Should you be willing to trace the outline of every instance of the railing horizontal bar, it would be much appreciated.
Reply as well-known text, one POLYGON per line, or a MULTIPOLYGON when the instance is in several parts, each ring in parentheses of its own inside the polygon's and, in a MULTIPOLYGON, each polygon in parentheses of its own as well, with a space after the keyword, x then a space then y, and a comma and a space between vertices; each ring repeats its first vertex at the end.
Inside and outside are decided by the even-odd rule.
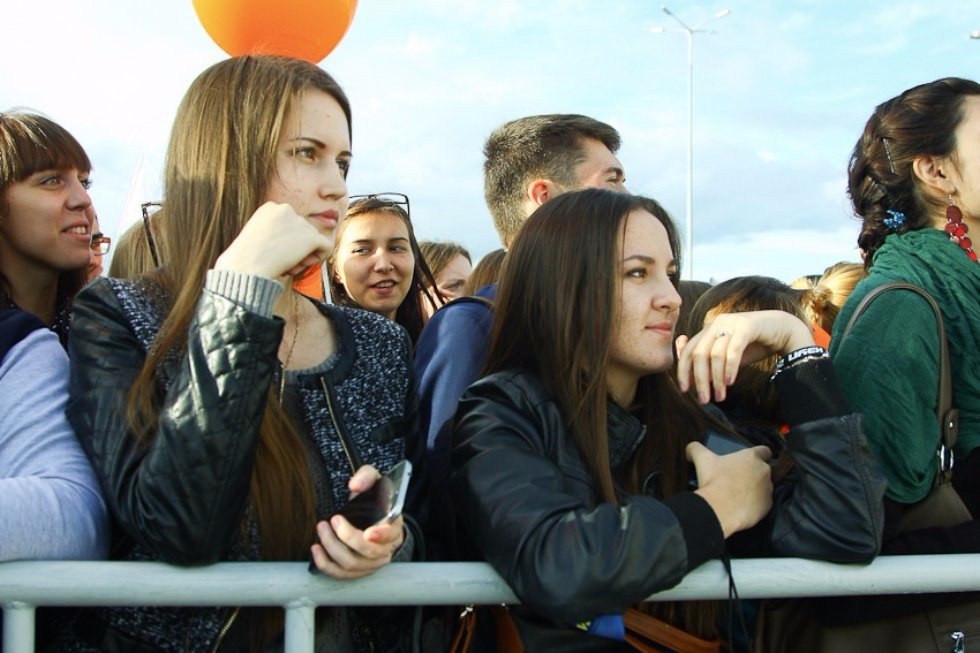
MULTIPOLYGON (((485 563, 394 563, 368 577, 351 581, 339 581, 308 573, 306 563, 222 563, 202 568, 179 568, 161 563, 139 562, 113 562, 19 561, 0 563, 0 604, 67 605, 109 606, 114 605, 169 605, 174 606, 247 605, 385 605, 518 603, 516 597, 499 576, 485 563)), ((733 574, 741 597, 748 598, 980 591, 980 554, 881 557, 868 565, 844 565, 789 558, 732 560, 733 574)), ((728 579, 721 562, 713 561, 688 574, 677 587, 653 596, 652 600, 724 599, 728 597, 728 579)))

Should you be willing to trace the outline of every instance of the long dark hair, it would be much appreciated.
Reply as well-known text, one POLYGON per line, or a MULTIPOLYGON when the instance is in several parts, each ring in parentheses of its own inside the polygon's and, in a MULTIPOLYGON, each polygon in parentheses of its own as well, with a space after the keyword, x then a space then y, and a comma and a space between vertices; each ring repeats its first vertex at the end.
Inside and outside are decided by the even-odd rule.
MULTIPOLYGON (((620 299, 618 251, 622 245, 623 226, 632 210, 648 211, 664 225, 675 257, 680 251, 678 234, 668 214, 655 200, 606 190, 590 189, 561 195, 543 204, 530 216, 508 252, 501 275, 487 373, 510 369, 531 371, 557 402, 585 464, 590 468, 601 501, 617 502, 623 494, 643 494, 645 481, 653 470, 658 470, 664 497, 688 488, 690 473, 684 450, 689 441, 702 441, 710 420, 692 399, 680 393, 669 371, 645 375, 638 383, 634 412, 646 427, 647 436, 621 470, 611 470, 606 419, 609 399, 606 379, 614 321, 620 299)), ((644 604, 638 607, 705 636, 714 636, 717 607, 714 603, 644 604)))
POLYGON ((876 107, 853 151, 848 168, 848 188, 855 214, 863 221, 858 243, 866 255, 865 264, 870 267, 874 253, 883 243, 889 231, 884 222, 890 215, 889 210, 904 213, 905 221, 899 231, 904 232, 933 226, 931 214, 943 206, 939 200, 924 192, 913 171, 914 159, 923 156, 949 157, 956 151, 955 131, 964 118, 963 104, 966 97, 980 94, 980 83, 960 78, 947 78, 914 87, 876 107))
POLYGON ((622 226, 632 211, 645 209, 665 226, 674 253, 680 252, 678 234, 667 212, 654 200, 603 190, 591 189, 562 195, 542 205, 527 222, 510 249, 502 271, 487 372, 516 368, 530 370, 556 399, 571 428, 575 442, 595 478, 602 500, 616 502, 618 492, 641 493, 641 481, 655 461, 664 475, 664 491, 670 495, 687 486, 688 468, 682 451, 688 442, 701 439, 706 422, 700 419, 701 410, 680 394, 667 371, 642 377, 635 404, 650 433, 633 462, 646 467, 614 479, 610 468, 605 416, 609 399, 606 378, 611 338, 620 295, 617 254, 622 240, 622 226))

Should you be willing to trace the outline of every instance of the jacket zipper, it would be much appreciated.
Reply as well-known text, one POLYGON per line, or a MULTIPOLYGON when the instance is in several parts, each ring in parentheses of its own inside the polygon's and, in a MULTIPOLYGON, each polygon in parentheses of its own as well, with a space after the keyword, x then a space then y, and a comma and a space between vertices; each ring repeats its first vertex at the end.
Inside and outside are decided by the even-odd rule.
POLYGON ((212 649, 212 653, 216 653, 218 651, 223 640, 231 628, 237 617, 240 611, 241 607, 236 607, 231 614, 220 630, 215 644, 212 649))
POLYGON ((331 394, 324 378, 321 376, 319 379, 321 383, 327 403, 332 423, 337 434, 351 469, 352 474, 356 473, 357 469, 353 458, 351 454, 350 445, 347 440, 346 434, 341 428, 336 416, 336 412, 332 400, 331 394))

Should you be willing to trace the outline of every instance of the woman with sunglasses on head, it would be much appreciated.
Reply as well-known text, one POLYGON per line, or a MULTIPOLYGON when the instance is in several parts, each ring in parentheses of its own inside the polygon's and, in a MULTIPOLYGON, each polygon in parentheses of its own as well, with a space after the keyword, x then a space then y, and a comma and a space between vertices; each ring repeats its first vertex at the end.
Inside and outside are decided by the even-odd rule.
POLYGON ((86 153, 74 137, 58 124, 39 114, 16 111, 0 114, 0 308, 20 308, 35 315, 59 335, 63 347, 67 343, 72 298, 85 283, 90 259, 94 212, 89 194, 91 163, 86 153))
MULTIPOLYGON (((800 556, 850 562, 871 560, 879 545, 881 481, 860 431, 859 420, 832 391, 811 395, 811 378, 833 379, 828 359, 816 355, 808 326, 791 314, 772 311, 717 316, 711 330, 678 339, 677 388, 670 372, 674 364, 673 334, 681 301, 676 289, 678 238, 669 216, 655 201, 610 191, 594 189, 564 194, 547 202, 533 213, 509 250, 501 277, 486 377, 471 385, 460 401, 455 422, 451 482, 456 517, 469 555, 490 562, 522 601, 512 612, 526 650, 626 650, 594 632, 599 621, 613 620, 655 592, 668 588, 701 563, 726 554, 800 556), (683 393, 693 387, 701 403, 723 399, 742 366, 773 353, 786 357, 774 382, 791 412, 787 449, 796 461, 795 469, 773 488, 767 447, 747 447, 728 455, 717 455, 702 444, 709 429, 726 429, 683 393)), ((651 604, 643 608, 705 639, 719 636, 713 604, 651 604)))
POLYGON ((332 301, 340 305, 365 309, 395 321, 406 329, 413 343, 417 342, 420 333, 427 320, 425 305, 437 301, 428 288, 436 288, 436 282, 419 248, 408 211, 408 198, 402 194, 387 193, 353 198, 345 219, 337 230, 336 246, 329 262, 329 281, 332 301))
MULTIPOLYGON (((421 543, 412 517, 422 517, 424 490, 409 342, 402 329, 378 316, 312 301, 291 290, 291 278, 322 262, 332 251, 335 231, 347 207, 346 177, 351 158, 351 111, 345 93, 327 73, 309 62, 274 56, 246 56, 222 61, 203 72, 192 84, 178 109, 165 164, 163 208, 151 220, 161 243, 182 243, 158 251, 161 266, 133 280, 100 279, 85 289, 77 299, 69 415, 100 476, 117 529, 112 558, 198 565, 224 560, 312 560, 317 570, 337 579, 364 577, 396 559, 412 559, 421 543), (407 457, 416 464, 403 515, 360 529, 335 513, 355 494, 368 490, 384 471, 407 457)), ((283 610, 229 607, 192 609, 136 608, 88 610, 58 644, 58 650, 260 650, 281 645, 283 610)), ((411 628, 404 614, 339 608, 318 611, 317 644, 332 650, 390 650, 411 628)))

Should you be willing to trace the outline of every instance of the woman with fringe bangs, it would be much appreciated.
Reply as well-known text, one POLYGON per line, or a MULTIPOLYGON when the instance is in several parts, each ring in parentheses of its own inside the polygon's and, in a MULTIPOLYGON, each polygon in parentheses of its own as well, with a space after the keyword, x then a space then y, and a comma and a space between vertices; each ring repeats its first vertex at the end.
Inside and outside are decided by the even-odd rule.
POLYGON ((709 330, 678 340, 677 383, 671 375, 677 308, 678 238, 668 214, 653 200, 601 190, 584 190, 545 202, 530 218, 509 251, 502 276, 486 377, 469 387, 456 414, 451 484, 466 557, 486 560, 507 580, 522 604, 510 611, 526 650, 625 650, 622 615, 633 605, 703 639, 736 639, 731 629, 719 633, 716 603, 641 604, 645 597, 674 585, 699 564, 731 553, 798 556, 848 562, 869 561, 880 547, 882 482, 855 416, 836 393, 809 394, 811 376, 832 388, 829 361, 814 350, 809 328, 794 316, 776 311, 720 315, 709 330), (748 447, 719 456, 703 444, 709 432, 728 429, 697 405, 724 398, 740 367, 774 353, 784 355, 775 382, 785 403, 792 405, 787 449, 796 464, 774 488, 766 447, 748 447))
MULTIPOLYGON (((350 106, 342 90, 328 74, 308 62, 272 56, 250 56, 223 60, 196 78, 179 107, 166 160, 163 207, 153 221, 164 245, 162 267, 132 280, 99 279, 78 296, 68 414, 99 474, 115 524, 113 560, 158 560, 179 565, 199 565, 222 561, 312 561, 319 571, 337 579, 364 577, 395 559, 412 559, 422 543, 412 517, 420 517, 424 493, 409 340, 400 326, 369 313, 324 305, 291 291, 291 278, 322 262, 332 250, 335 231, 347 208, 346 178, 351 158, 350 106), (359 530, 335 513, 353 493, 368 490, 383 471, 407 457, 417 466, 403 517, 359 530)), ((284 612, 279 608, 153 608, 94 609, 82 614, 54 647, 60 651, 267 651, 280 647, 284 612)), ((319 611, 316 650, 394 650, 409 628, 399 614, 339 608, 319 611)))
POLYGON ((72 299, 85 283, 91 253, 94 212, 89 194, 91 163, 83 148, 67 130, 45 116, 26 111, 0 112, 0 308, 19 308, 35 315, 58 335, 63 347, 67 345, 72 299))

